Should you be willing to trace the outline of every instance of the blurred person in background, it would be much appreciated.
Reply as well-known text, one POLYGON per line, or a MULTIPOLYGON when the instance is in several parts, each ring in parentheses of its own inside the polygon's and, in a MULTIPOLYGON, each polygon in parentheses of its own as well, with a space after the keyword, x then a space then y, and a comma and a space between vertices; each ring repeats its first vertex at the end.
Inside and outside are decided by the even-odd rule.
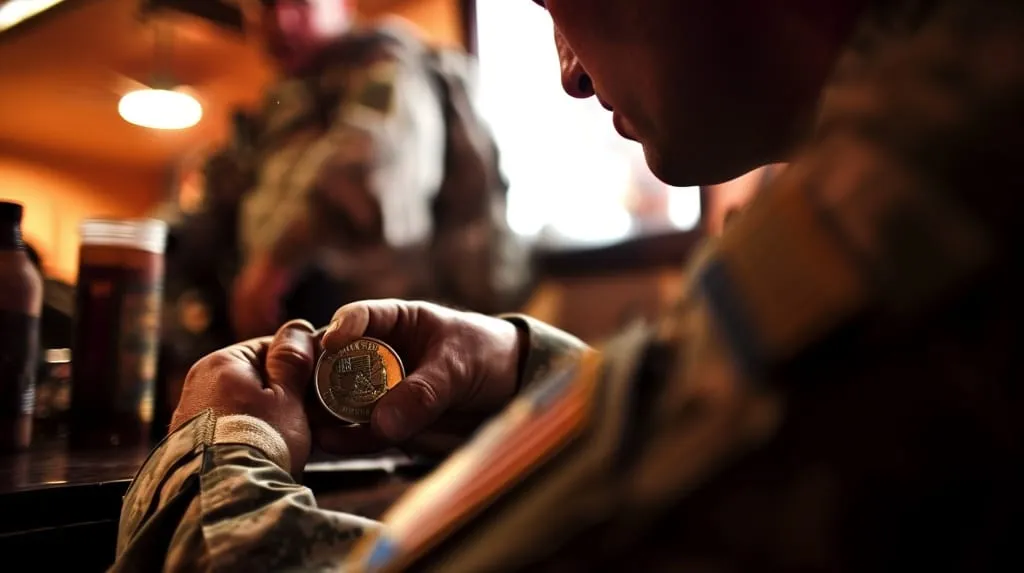
POLYGON ((529 258, 505 223, 505 183, 499 171, 494 140, 474 109, 470 93, 472 63, 464 53, 434 50, 423 43, 410 23, 393 18, 370 26, 356 26, 353 2, 346 0, 264 0, 261 23, 267 49, 284 76, 266 95, 255 133, 258 170, 254 188, 243 204, 241 227, 243 266, 233 291, 233 323, 239 338, 270 334, 288 317, 326 323, 339 305, 358 299, 392 297, 429 299, 484 312, 511 311, 521 303, 529 283, 529 258))
MULTIPOLYGON (((243 198, 252 187, 254 169, 243 132, 236 131, 234 141, 212 154, 203 164, 202 199, 194 213, 181 213, 170 227, 165 258, 166 263, 160 360, 159 365, 161 382, 158 387, 163 395, 157 397, 158 420, 154 426, 165 430, 185 376, 192 364, 202 356, 236 341, 230 318, 232 288, 241 263, 241 249, 238 238, 240 210, 243 198)), ((246 118, 239 114, 236 118, 236 126, 246 118)))
POLYGON ((1024 282, 1020 216, 1024 130, 1024 5, 1018 0, 736 0, 545 0, 554 23, 564 88, 572 97, 601 99, 623 135, 641 141, 653 172, 671 185, 716 184, 773 162, 790 165, 691 260, 681 304, 655 325, 632 327, 597 350, 524 316, 498 318, 397 300, 360 302, 342 308, 322 339, 307 324, 291 323, 275 336, 214 353, 197 364, 176 412, 176 433, 151 457, 125 498, 118 551, 120 569, 182 569, 399 571, 1021 571, 1018 528, 1024 511, 1024 423, 1020 347, 1024 282), (471 436, 472 424, 502 412, 386 514, 381 522, 319 509, 300 477, 311 443, 350 453, 396 443, 412 450, 430 436, 471 436), (335 352, 359 336, 376 336, 393 346, 406 362, 409 375, 376 403, 369 426, 311 426, 303 402, 320 344, 335 352))

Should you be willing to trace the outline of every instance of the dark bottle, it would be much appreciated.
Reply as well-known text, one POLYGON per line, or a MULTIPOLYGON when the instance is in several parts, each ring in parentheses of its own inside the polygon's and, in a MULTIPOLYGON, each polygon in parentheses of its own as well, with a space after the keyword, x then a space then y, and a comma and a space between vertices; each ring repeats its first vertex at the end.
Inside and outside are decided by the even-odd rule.
POLYGON ((31 444, 32 422, 35 397, 35 379, 38 367, 39 323, 43 298, 43 286, 41 276, 27 255, 21 236, 22 205, 8 202, 0 202, 0 451, 11 451, 25 449, 31 444))

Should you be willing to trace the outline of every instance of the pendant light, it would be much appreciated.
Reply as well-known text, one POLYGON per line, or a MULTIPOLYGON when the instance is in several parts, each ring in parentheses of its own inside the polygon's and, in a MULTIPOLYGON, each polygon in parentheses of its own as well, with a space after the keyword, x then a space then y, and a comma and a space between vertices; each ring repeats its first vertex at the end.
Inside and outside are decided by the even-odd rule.
POLYGON ((132 124, 147 128, 163 130, 181 130, 195 126, 203 117, 203 108, 199 101, 184 88, 176 85, 170 78, 170 73, 160 74, 159 70, 161 66, 170 64, 170 32, 165 37, 157 24, 155 44, 156 52, 155 60, 158 71, 150 88, 135 90, 123 95, 118 104, 118 111, 122 119, 132 124))

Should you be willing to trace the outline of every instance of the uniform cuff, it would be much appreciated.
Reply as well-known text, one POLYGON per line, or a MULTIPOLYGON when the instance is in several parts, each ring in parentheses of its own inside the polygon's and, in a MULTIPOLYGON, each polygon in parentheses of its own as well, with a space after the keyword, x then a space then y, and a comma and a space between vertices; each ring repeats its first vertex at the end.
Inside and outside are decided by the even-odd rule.
POLYGON ((226 444, 247 446, 257 449, 271 461, 286 471, 290 471, 291 463, 289 450, 281 434, 266 422, 255 417, 244 415, 232 415, 217 418, 214 431, 213 444, 218 445, 226 444))
POLYGON ((572 358, 581 356, 588 346, 578 338, 543 322, 522 314, 505 314, 498 317, 513 323, 521 333, 525 333, 526 343, 521 350, 518 386, 520 390, 530 385, 532 381, 543 378, 551 369, 554 364, 568 357, 572 358))

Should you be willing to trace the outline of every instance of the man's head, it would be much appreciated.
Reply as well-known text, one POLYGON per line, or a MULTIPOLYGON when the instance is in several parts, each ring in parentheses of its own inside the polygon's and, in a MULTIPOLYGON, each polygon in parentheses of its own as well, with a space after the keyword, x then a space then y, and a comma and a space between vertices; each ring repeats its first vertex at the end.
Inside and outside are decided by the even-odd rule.
POLYGON ((619 132, 642 143, 651 169, 664 181, 678 185, 711 184, 730 179, 760 165, 781 160, 811 119, 819 93, 841 47, 867 0, 586 0, 534 0, 551 11, 565 90, 575 97, 597 96, 605 107, 614 110, 614 122, 619 132))
POLYGON ((269 53, 287 72, 301 67, 327 43, 348 31, 352 25, 354 14, 354 0, 260 0, 263 7, 261 18, 263 36, 269 53))

